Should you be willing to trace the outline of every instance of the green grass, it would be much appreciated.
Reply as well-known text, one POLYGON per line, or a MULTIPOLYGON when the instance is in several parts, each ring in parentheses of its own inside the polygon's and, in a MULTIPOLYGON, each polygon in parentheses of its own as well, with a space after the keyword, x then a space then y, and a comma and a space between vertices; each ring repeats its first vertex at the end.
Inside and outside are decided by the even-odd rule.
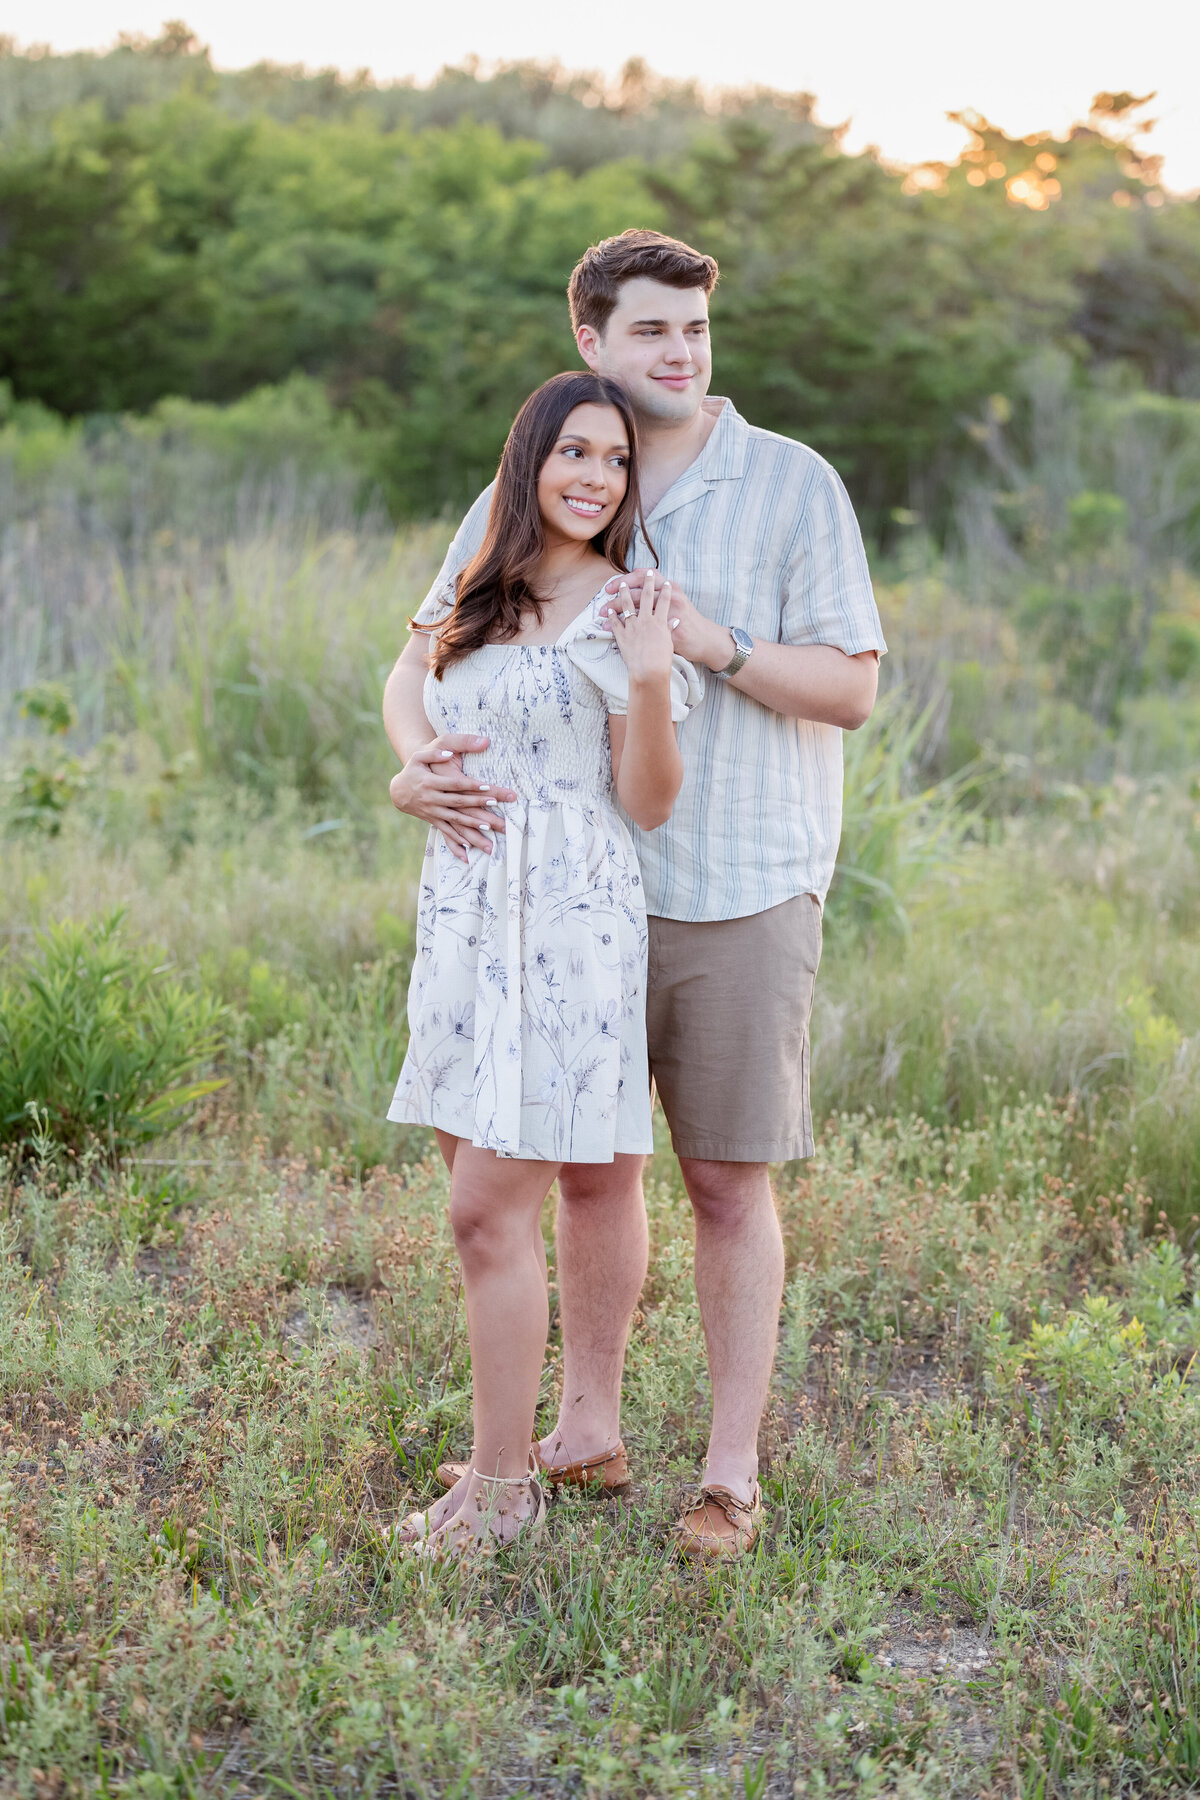
MULTIPOLYGON (((767 1522, 757 1554, 734 1569, 689 1572, 671 1556, 668 1529, 702 1449, 706 1401, 686 1207, 668 1155, 651 1169, 652 1269, 630 1351, 625 1423, 636 1479, 625 1498, 556 1501, 545 1537, 481 1570, 418 1572, 381 1538, 380 1526, 430 1495, 437 1454, 469 1437, 466 1363, 441 1169, 427 1162, 362 1181, 209 1143, 187 1207, 166 1221, 149 1216, 136 1178, 42 1168, 9 1187, 0 1298, 4 1527, 0 1725, 7 1792, 71 1794, 768 1794, 801 1791, 906 1794, 1172 1792, 1198 1772, 1195 1566, 1200 1400, 1186 1373, 1199 1341, 1194 1262, 1167 1233, 1145 1239, 1136 1199, 1081 1206, 1062 1173, 1070 1133, 1064 1113, 1029 1103, 969 1133, 859 1117, 828 1128, 811 1167, 779 1176, 790 1275, 777 1375, 762 1435, 767 1522)), ((548 1417, 558 1372, 555 1333, 544 1382, 548 1417)))
MULTIPOLYGON (((777 1174, 789 1272, 777 1370, 761 1440, 768 1519, 756 1557, 732 1570, 690 1573, 672 1559, 668 1529, 702 1455, 708 1404, 685 1199, 665 1147, 651 1168, 652 1266, 630 1349, 625 1422, 637 1479, 624 1499, 557 1501, 544 1539, 479 1572, 419 1574, 385 1544, 380 1526, 429 1496, 438 1455, 469 1441, 469 1376, 442 1172, 422 1138, 381 1121, 398 1058, 419 832, 381 813, 315 838, 300 802, 197 796, 186 835, 165 819, 130 828, 147 795, 134 775, 95 812, 69 813, 58 836, 9 839, 0 884, 13 981, 45 922, 126 903, 131 936, 167 947, 174 974, 230 1008, 225 1085, 172 1137, 114 1171, 99 1154, 65 1157, 50 1142, 4 1182, 0 1288, 0 1759, 14 1795, 705 1794, 1055 1795, 1176 1792, 1200 1779, 1195 1570, 1200 1484, 1191 1050, 1197 1028, 1195 822, 1186 796, 1147 791, 959 846, 904 896, 908 920, 863 925, 852 900, 831 909, 815 1030, 819 1155, 777 1174)), ((542 1391, 549 1418, 559 1372, 555 1330, 542 1391)))

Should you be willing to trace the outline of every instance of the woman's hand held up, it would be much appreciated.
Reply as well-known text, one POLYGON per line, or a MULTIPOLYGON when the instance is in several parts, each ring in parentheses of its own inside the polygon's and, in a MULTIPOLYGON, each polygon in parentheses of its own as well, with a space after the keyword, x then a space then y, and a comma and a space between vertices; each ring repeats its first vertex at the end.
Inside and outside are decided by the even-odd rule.
MULTIPOLYGON (((735 647, 729 630, 699 611, 676 584, 666 584, 670 589, 670 618, 676 622, 672 630, 674 652, 696 665, 715 670, 725 667, 733 654, 735 647)), ((618 606, 618 591, 621 584, 626 582, 634 591, 645 583, 660 579, 656 571, 639 569, 624 577, 616 577, 606 585, 606 592, 612 597, 602 612, 602 618, 609 624, 618 606)))
POLYGON ((637 592, 625 581, 620 582, 609 618, 614 640, 627 669, 631 686, 659 686, 669 683, 674 653, 674 636, 678 623, 671 606, 672 589, 669 581, 659 584, 653 572, 647 571, 637 592))

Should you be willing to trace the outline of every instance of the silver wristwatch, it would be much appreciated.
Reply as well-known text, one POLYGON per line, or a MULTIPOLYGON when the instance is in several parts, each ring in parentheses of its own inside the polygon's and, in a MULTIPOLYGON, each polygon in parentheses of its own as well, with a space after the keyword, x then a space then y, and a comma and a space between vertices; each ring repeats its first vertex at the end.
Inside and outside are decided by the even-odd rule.
POLYGON ((728 664, 716 672, 719 677, 726 679, 733 677, 742 669, 754 650, 754 641, 750 635, 738 626, 728 626, 735 643, 735 653, 728 664))

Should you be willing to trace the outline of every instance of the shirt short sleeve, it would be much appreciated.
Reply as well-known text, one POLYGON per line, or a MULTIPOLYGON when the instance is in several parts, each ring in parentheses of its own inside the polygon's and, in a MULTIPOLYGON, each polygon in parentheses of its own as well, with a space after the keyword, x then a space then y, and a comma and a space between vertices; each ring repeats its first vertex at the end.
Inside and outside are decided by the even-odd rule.
MULTIPOLYGON (((602 593, 593 601, 561 644, 572 663, 604 693, 609 714, 622 716, 628 713, 629 686, 627 669, 610 632, 604 630, 599 621, 599 608, 609 596, 602 593)), ((704 690, 701 675, 690 662, 676 654, 673 659, 670 681, 671 719, 678 724, 702 701, 704 690)))
POLYGON ((456 577, 479 549, 485 533, 492 492, 491 484, 476 500, 464 518, 449 547, 439 572, 427 594, 411 620, 412 627, 427 630, 434 629, 443 622, 454 605, 456 577))
POLYGON ((826 644, 840 649, 850 656, 874 649, 881 654, 887 652, 860 531, 848 494, 834 469, 816 457, 789 558, 781 623, 781 642, 794 645, 826 644))

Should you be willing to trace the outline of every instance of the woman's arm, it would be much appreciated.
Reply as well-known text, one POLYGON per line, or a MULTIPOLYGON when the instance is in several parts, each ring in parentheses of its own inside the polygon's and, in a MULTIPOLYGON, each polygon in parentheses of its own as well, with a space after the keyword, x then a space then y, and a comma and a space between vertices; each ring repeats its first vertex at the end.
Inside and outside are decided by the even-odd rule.
POLYGON ((617 794, 627 814, 643 829, 650 830, 667 821, 682 783, 682 763, 670 703, 673 644, 669 617, 671 589, 668 583, 656 592, 649 582, 640 591, 636 605, 627 585, 619 589, 617 615, 613 622, 614 639, 626 665, 629 681, 628 714, 609 716, 614 781, 617 794))

